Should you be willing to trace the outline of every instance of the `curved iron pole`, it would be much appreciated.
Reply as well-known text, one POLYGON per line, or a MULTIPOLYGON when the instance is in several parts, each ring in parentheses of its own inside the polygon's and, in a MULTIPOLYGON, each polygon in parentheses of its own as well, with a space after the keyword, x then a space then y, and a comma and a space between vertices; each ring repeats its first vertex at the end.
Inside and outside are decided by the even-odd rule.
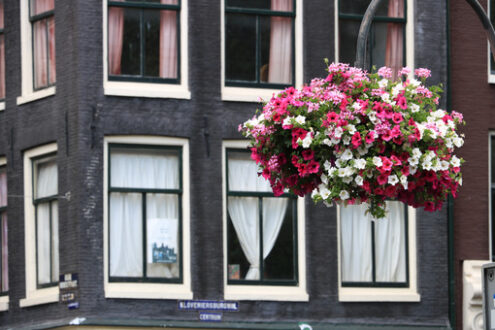
POLYGON ((492 55, 495 61, 495 31, 488 16, 485 12, 484 9, 477 0, 466 0, 471 6, 478 16, 485 30, 489 42, 492 55))

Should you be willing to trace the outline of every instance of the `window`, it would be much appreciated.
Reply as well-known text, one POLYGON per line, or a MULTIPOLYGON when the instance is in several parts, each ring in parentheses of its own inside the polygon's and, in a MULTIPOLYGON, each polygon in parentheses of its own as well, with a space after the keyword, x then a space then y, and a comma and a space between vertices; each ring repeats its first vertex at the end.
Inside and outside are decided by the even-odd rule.
POLYGON ((489 153, 490 178, 489 189, 489 194, 490 198, 489 201, 490 214, 491 220, 490 218, 491 238, 491 257, 492 261, 495 261, 495 227, 494 223, 495 219, 495 159, 494 161, 495 153, 495 133, 491 132, 489 136, 489 142, 490 146, 489 153))
MULTIPOLYGON (((495 83, 495 62, 493 58, 492 51, 491 53, 489 42, 488 45, 488 82, 491 83, 495 83)), ((492 25, 495 25, 495 4, 493 0, 489 0, 487 6, 488 4, 488 12, 492 25)))
POLYGON ((5 47, 4 24, 4 0, 0 0, 0 103, 0 110, 3 110, 5 106, 4 104, 5 96, 5 47))
POLYGON ((189 98, 187 87, 187 46, 186 42, 187 30, 187 0, 107 0, 104 4, 105 48, 105 94, 128 96, 189 98), (162 92, 168 92, 165 96, 162 92))
POLYGON ((56 70, 55 31, 55 0, 21 0, 21 48, 22 94, 17 100, 18 105, 26 103, 55 94, 56 70))
POLYGON ((367 206, 366 204, 339 207, 339 238, 340 292, 339 297, 341 301, 377 300, 392 301, 414 301, 420 297, 416 294, 416 282, 414 268, 415 261, 414 240, 415 220, 413 211, 408 209, 404 203, 393 201, 387 201, 387 217, 383 219, 374 219, 365 213, 367 206), (353 297, 351 293, 359 293, 353 297))
POLYGON ((144 298, 171 298, 188 296, 190 281, 188 270, 189 256, 188 239, 184 239, 188 224, 188 212, 183 211, 187 196, 183 169, 186 144, 182 139, 180 144, 171 144, 169 140, 142 137, 142 141, 148 143, 136 144, 140 140, 107 138, 107 226, 107 244, 108 250, 106 288, 107 297, 124 298, 144 298), (169 144, 155 144, 162 141, 169 144), (147 295, 147 291, 156 291, 147 295))
POLYGON ((258 0, 254 1, 238 0, 222 0, 223 6, 223 52, 223 79, 224 83, 223 98, 227 100, 256 101, 256 98, 245 93, 250 93, 254 95, 271 97, 272 92, 301 83, 298 69, 301 64, 300 42, 301 36, 301 12, 302 2, 294 0, 258 0), (252 91, 246 91, 246 88, 256 89, 252 91), (243 94, 236 97, 233 93, 243 94))
MULTIPOLYGON (((404 66, 414 67, 411 62, 413 57, 411 53, 406 53, 406 49, 413 46, 409 39, 406 46, 406 34, 408 39, 412 38, 413 32, 409 26, 406 33, 407 21, 413 6, 411 0, 390 0, 383 1, 377 11, 372 23, 369 38, 368 36, 367 56, 365 60, 369 69, 372 65, 378 68, 384 66, 391 67, 395 75, 404 66)), ((355 60, 357 39, 360 25, 370 0, 354 1, 335 0, 338 6, 338 36, 336 50, 336 58, 340 62, 354 64, 355 60)))
POLYGON ((8 293, 9 289, 8 266, 8 240, 7 195, 7 175, 5 163, 5 158, 0 158, 0 311, 8 310, 8 293))
POLYGON ((58 170, 56 154, 57 148, 55 143, 29 150, 24 153, 24 193, 26 197, 24 201, 25 231, 25 256, 26 278, 26 298, 20 300, 20 306, 25 307, 58 301, 59 255, 59 239, 58 226, 59 222, 58 211, 58 170))
POLYGON ((298 230, 300 230, 298 197, 288 194, 284 194, 279 197, 275 197, 268 181, 257 175, 257 164, 251 160, 249 152, 244 149, 226 148, 226 202, 227 206, 226 249, 226 265, 227 283, 228 287, 257 285, 261 287, 278 286, 283 288, 299 286, 300 282, 298 230))

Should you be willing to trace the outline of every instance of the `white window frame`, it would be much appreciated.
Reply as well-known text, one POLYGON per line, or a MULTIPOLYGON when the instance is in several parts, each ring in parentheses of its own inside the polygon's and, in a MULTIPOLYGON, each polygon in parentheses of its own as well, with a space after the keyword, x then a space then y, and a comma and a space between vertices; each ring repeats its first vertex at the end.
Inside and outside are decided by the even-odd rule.
MULTIPOLYGON (((9 295, 5 295, 7 296, 0 296, 0 312, 3 311, 7 311, 9 307, 9 295)), ((0 166, 4 166, 7 164, 6 157, 0 157, 0 166)), ((8 209, 8 204, 7 207, 8 209)), ((1 230, 0 233, 1 235, 1 230)))
POLYGON ((20 0, 20 21, 21 43, 21 78, 22 82, 21 87, 21 96, 17 97, 17 105, 28 103, 40 99, 56 94, 56 86, 51 86, 35 91, 33 84, 33 55, 32 32, 32 26, 29 17, 29 0, 20 0))
POLYGON ((409 280, 409 287, 403 288, 357 287, 343 287, 341 277, 341 227, 340 206, 337 206, 337 225, 338 247, 338 277, 339 283, 338 294, 340 302, 420 302, 420 296, 417 290, 417 263, 416 230, 416 210, 412 207, 407 207, 408 217, 408 246, 406 246, 408 255, 408 263, 407 267, 409 272, 408 276, 409 280))
POLYGON ((139 82, 133 81, 113 81, 108 79, 108 0, 103 0, 103 7, 103 79, 104 95, 131 97, 164 98, 185 99, 191 99, 191 93, 189 89, 188 76, 189 78, 188 69, 188 0, 181 0, 180 17, 180 34, 179 38, 180 52, 180 84, 139 82))
MULTIPOLYGON (((412 69, 415 67, 414 56, 414 42, 415 38, 414 27, 414 23, 413 25, 415 19, 414 14, 414 0, 405 0, 407 5, 406 30, 405 36, 406 40, 405 47, 406 45, 406 66, 412 69)), ((334 53, 335 62, 339 62, 339 0, 334 0, 334 23, 335 21, 334 30, 335 31, 334 38, 334 43, 335 55, 334 53)), ((354 66, 354 63, 350 63, 351 66, 354 66)))
POLYGON ((298 197, 297 204, 297 224, 298 254, 297 258, 298 266, 298 285, 293 286, 246 285, 228 284, 227 280, 228 276, 227 271, 227 216, 226 181, 226 167, 227 163, 226 154, 226 150, 230 148, 245 149, 248 147, 248 141, 234 140, 225 140, 222 144, 222 170, 223 226, 223 250, 224 260, 223 264, 224 292, 224 299, 229 300, 251 300, 274 301, 300 301, 304 302, 309 301, 309 296, 306 289, 306 260, 305 237, 305 210, 303 197, 298 197))
MULTIPOLYGON (((493 84, 495 84, 495 74, 492 74, 491 71, 491 57, 492 57, 490 45, 489 41, 487 41, 487 67, 488 83, 493 84)), ((491 10, 492 0, 488 0, 487 10, 490 20, 492 19, 490 14, 491 12, 491 10)), ((494 69, 495 71, 495 68, 493 68, 494 69)), ((491 251, 490 254, 491 256, 491 251)))
POLYGON ((103 233, 104 249, 104 289, 106 298, 150 299, 193 299, 193 294, 191 288, 190 251, 190 204, 189 153, 189 140, 181 138, 150 136, 107 136, 104 140, 104 193, 103 197, 104 211, 104 229, 103 233), (182 171, 183 183, 182 206, 182 251, 183 283, 147 283, 125 282, 109 282, 109 249, 108 244, 109 230, 108 207, 108 162, 109 144, 113 143, 138 145, 177 146, 182 147, 182 171))
MULTIPOLYGON (((279 93, 281 90, 262 88, 238 87, 226 86, 225 81, 225 0, 220 0, 221 4, 221 100, 226 101, 255 102, 259 102, 260 98, 267 101, 275 94, 279 93)), ((303 0, 296 0, 295 27, 295 47, 294 51, 295 57, 295 87, 299 87, 303 85, 303 0)))
POLYGON ((25 275, 26 297, 20 300, 20 307, 26 307, 57 302, 59 301, 59 287, 55 286, 47 288, 37 288, 36 253, 35 211, 35 207, 33 203, 33 172, 32 159, 41 156, 57 152, 57 143, 52 143, 29 150, 24 153, 23 161, 24 173, 24 217, 25 263, 25 275))

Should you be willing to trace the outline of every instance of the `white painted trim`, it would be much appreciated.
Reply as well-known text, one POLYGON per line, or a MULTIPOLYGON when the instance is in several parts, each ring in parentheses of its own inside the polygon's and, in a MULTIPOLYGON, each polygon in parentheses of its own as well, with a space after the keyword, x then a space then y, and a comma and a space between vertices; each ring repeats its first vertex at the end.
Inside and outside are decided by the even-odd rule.
POLYGON ((5 109, 5 102, 0 102, 0 111, 6 110, 5 109))
POLYGON ((282 301, 309 301, 309 296, 306 289, 306 266, 305 231, 305 217, 304 198, 299 197, 297 203, 298 213, 297 211, 298 250, 298 273, 299 277, 297 286, 275 286, 229 285, 227 282, 227 229, 227 221, 226 180, 225 174, 226 172, 226 149, 231 148, 247 148, 248 144, 248 140, 230 140, 222 142, 222 189, 223 211, 223 249, 224 299, 229 300, 247 300, 282 301))
POLYGON ((17 105, 19 105, 49 96, 54 95, 56 90, 54 86, 49 87, 34 92, 33 81, 33 74, 32 27, 29 18, 29 0, 20 0, 20 21, 21 43, 21 95, 17 99, 17 105))
POLYGON ((105 298, 111 298, 148 299, 193 299, 193 294, 191 288, 190 249, 190 197, 189 158, 189 140, 181 138, 150 136, 107 136, 104 140, 104 187, 103 194, 104 216, 104 229, 103 233, 104 251, 104 282, 105 298), (109 232, 108 227, 108 149, 110 143, 123 143, 137 145, 145 145, 178 146, 182 147, 182 170, 183 184, 182 207, 182 238, 183 244, 182 248, 183 258, 183 283, 179 284, 153 283, 131 283, 127 282, 117 283, 108 281, 109 274, 108 265, 109 258, 108 239, 109 232))
POLYGON ((351 287, 341 287, 341 257, 340 212, 340 207, 337 205, 337 220, 338 254, 338 272, 339 294, 339 301, 344 302, 369 301, 382 302, 420 302, 420 296, 417 290, 417 256, 416 233, 416 210, 412 207, 408 207, 408 250, 409 288, 373 288, 351 287))
POLYGON ((5 311, 7 311, 9 308, 9 296, 3 296, 1 297, 0 298, 0 312, 5 311))
POLYGON ((26 298, 20 300, 20 307, 25 307, 42 304, 57 302, 59 298, 59 290, 58 286, 41 289, 37 289, 36 268, 36 253, 35 216, 35 209, 33 203, 32 178, 33 176, 31 162, 32 158, 58 151, 57 150, 57 143, 52 143, 26 151, 23 156, 24 178, 24 228, 25 260, 25 276, 26 298))
MULTIPOLYGON (((407 11, 406 34, 406 66, 412 69, 415 65, 414 60, 414 45, 415 40, 414 25, 413 23, 415 19, 414 14, 414 0, 404 0, 407 1, 407 11)), ((335 33, 334 40, 335 58, 335 62, 339 62, 339 25, 338 0, 334 0, 335 11, 334 27, 335 33)), ((354 62, 349 64, 354 65, 354 62)))
MULTIPOLYGON (((260 96, 263 100, 267 101, 271 98, 273 93, 277 93, 281 91, 279 90, 243 87, 231 87, 225 86, 225 5, 224 0, 221 0, 221 67, 221 97, 222 101, 259 102, 260 96)), ((296 0, 295 35, 295 87, 301 87, 303 84, 303 30, 303 0, 296 0)))
POLYGON ((1 156, 3 157, 0 157, 0 166, 3 166, 7 164, 7 161, 5 156, 1 156))
POLYGON ((188 55, 188 0, 181 0, 180 19, 180 34, 179 38, 180 52, 180 84, 156 83, 111 81, 108 80, 108 59, 107 61, 108 47, 107 34, 108 0, 102 1, 103 9, 103 78, 104 95, 131 97, 163 98, 186 99, 191 99, 191 94, 189 90, 188 55))
POLYGON ((493 136, 495 139, 495 132, 491 131, 488 135, 488 179, 489 177, 488 184, 488 202, 489 200, 488 207, 488 229, 489 227, 488 236, 489 236, 488 255, 491 258, 493 258, 492 247, 494 243, 494 239, 492 236, 492 226, 493 228, 492 221, 494 220, 492 217, 492 208, 494 207, 491 202, 492 200, 492 193, 491 184, 492 180, 491 169, 492 157, 493 157, 491 149, 492 149, 492 143, 491 141, 493 136))

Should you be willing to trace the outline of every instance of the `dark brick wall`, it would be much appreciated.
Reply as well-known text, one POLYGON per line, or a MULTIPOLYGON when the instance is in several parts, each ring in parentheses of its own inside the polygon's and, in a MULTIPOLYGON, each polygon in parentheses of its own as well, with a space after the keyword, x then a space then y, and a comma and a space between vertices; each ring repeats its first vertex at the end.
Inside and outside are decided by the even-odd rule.
MULTIPOLYGON (((185 137, 190 140, 191 244, 192 289, 195 299, 223 300, 222 205, 221 146, 223 139, 241 139, 236 126, 253 115, 256 105, 251 103, 221 101, 220 24, 220 1, 189 0, 189 73, 191 100, 155 99, 103 96, 102 8, 101 1, 56 1, 57 53, 57 95, 16 107, 16 98, 20 93, 20 57, 19 8, 18 1, 6 0, 7 72, 7 109, 0 114, 0 153, 8 156, 9 194, 22 195, 22 151, 48 142, 59 142, 59 193, 72 192, 70 201, 60 200, 60 273, 78 272, 80 281, 80 310, 71 310, 59 303, 20 309, 18 300, 25 296, 24 262, 23 205, 20 199, 9 198, 11 303, 9 312, 0 313, 0 326, 18 326, 81 316, 105 318, 197 320, 197 313, 177 312, 177 300, 160 300, 105 299, 103 288, 103 137, 109 135, 126 135, 135 134, 185 137), (208 140, 201 134, 207 123, 209 132, 208 140)), ((419 210, 417 223, 419 303, 338 303, 337 253, 335 209, 317 206, 307 199, 306 214, 307 287, 310 298, 308 303, 241 301, 241 312, 224 314, 225 321, 268 321, 307 320, 315 322, 423 324, 444 325, 448 322, 447 257, 447 220, 445 211, 429 215, 419 210)), ((333 0, 304 1, 304 79, 307 83, 313 76, 324 76, 323 58, 334 59, 334 27, 333 0)), ((418 0, 416 4, 417 18, 416 59, 417 65, 431 68, 435 74, 433 81, 446 81, 446 64, 438 58, 445 57, 445 8, 443 3, 418 0)))

